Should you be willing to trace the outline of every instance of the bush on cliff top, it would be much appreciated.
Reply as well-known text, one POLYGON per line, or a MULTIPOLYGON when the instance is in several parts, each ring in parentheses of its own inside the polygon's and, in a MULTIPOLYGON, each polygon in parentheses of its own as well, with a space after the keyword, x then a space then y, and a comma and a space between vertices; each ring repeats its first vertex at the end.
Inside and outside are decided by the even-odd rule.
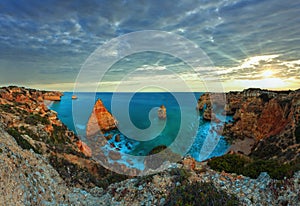
POLYGON ((300 126, 299 124, 296 128, 294 133, 296 138, 296 143, 299 144, 300 144, 300 126))
POLYGON ((176 187, 172 188, 168 197, 167 196, 167 201, 165 205, 170 206, 174 205, 178 206, 193 205, 202 206, 206 205, 225 206, 223 205, 229 206, 240 205, 236 196, 227 194, 224 190, 218 190, 215 186, 210 183, 203 183, 195 182, 191 184, 191 183, 186 184, 176 187))
POLYGON ((21 136, 21 135, 16 129, 12 128, 8 128, 7 131, 13 138, 14 136, 14 138, 19 146, 23 149, 31 150, 29 149, 31 149, 36 153, 40 154, 40 152, 34 147, 25 139, 21 136))
POLYGON ((213 169, 219 171, 223 171, 231 173, 241 174, 253 178, 257 178, 261 172, 266 172, 273 178, 278 179, 282 179, 285 177, 289 178, 299 169, 295 163, 282 164, 274 160, 249 160, 239 155, 235 154, 226 154, 226 155, 219 157, 214 158, 208 161, 208 165, 213 169))
POLYGON ((4 111, 5 112, 10 113, 14 113, 14 111, 11 107, 11 105, 7 104, 0 104, 0 109, 4 111))
POLYGON ((25 123, 28 124, 32 125, 36 125, 40 123, 44 125, 46 125, 50 124, 49 120, 45 117, 43 117, 37 114, 32 114, 28 116, 25 119, 25 123))
POLYGON ((145 163, 146 167, 153 169, 157 169, 159 167, 166 161, 172 162, 176 162, 180 160, 181 158, 182 157, 178 154, 174 153, 171 149, 167 148, 167 146, 163 145, 161 145, 154 148, 150 151, 148 155, 145 159, 145 163))

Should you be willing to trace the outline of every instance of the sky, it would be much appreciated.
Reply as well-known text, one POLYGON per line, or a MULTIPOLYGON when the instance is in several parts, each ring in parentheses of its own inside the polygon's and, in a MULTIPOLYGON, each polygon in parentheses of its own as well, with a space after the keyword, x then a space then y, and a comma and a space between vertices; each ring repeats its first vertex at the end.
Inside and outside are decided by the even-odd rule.
MULTIPOLYGON (((107 44, 113 39, 144 30, 153 30, 180 36, 197 45, 211 62, 210 66, 200 64, 196 73, 187 62, 171 54, 165 54, 157 52, 142 52, 130 55, 121 59, 109 68, 98 68, 105 70, 105 76, 97 81, 87 81, 79 86, 82 91, 98 90, 103 91, 114 91, 118 85, 126 80, 128 85, 121 87, 125 91, 131 91, 139 87, 130 87, 150 79, 159 82, 165 81, 165 85, 171 85, 172 89, 181 91, 173 75, 176 75, 194 91, 203 91, 207 89, 206 84, 217 83, 226 91, 233 90, 240 90, 251 87, 257 87, 271 89, 300 89, 300 2, 293 0, 188 0, 184 1, 140 0, 92 0, 88 1, 74 0, 42 0, 0 0, 0 85, 17 85, 42 89, 72 91, 79 75, 91 55, 96 50, 107 44), (133 72, 137 75, 130 76, 133 72)), ((154 90, 157 85, 153 85, 154 81, 149 83, 153 86, 145 89, 154 90)), ((123 47, 119 44, 118 49, 123 47)))

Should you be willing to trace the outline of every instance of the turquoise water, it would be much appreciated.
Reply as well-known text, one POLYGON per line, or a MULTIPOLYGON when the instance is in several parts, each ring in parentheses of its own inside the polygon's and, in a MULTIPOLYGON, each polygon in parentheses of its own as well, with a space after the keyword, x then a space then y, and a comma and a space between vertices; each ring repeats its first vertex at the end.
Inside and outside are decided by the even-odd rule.
POLYGON ((121 138, 121 142, 116 142, 114 137, 108 142, 112 144, 119 150, 128 154, 135 155, 146 155, 155 147, 159 145, 172 145, 176 137, 181 140, 172 150, 183 155, 188 154, 200 161, 216 156, 222 155, 227 151, 229 146, 224 139, 211 129, 216 126, 203 120, 201 116, 196 110, 196 105, 187 103, 186 98, 194 98, 195 103, 202 93, 192 93, 188 94, 182 93, 176 93, 175 97, 169 93, 120 93, 116 94, 110 93, 77 93, 78 100, 71 100, 72 93, 66 91, 60 102, 54 102, 49 108, 56 111, 60 120, 83 139, 85 138, 85 127, 93 108, 95 101, 100 98, 108 111, 116 111, 117 109, 124 112, 120 115, 112 113, 119 122, 121 133, 117 130, 110 132, 104 135, 112 134, 115 135, 120 134, 121 138), (159 120, 156 113, 152 108, 157 108, 163 104, 167 109, 167 120, 159 120), (122 116, 122 114, 129 114, 129 120, 122 116), (177 149, 181 146, 185 148, 178 152, 177 149), (130 98, 129 107, 125 106, 130 98), (130 125, 131 121, 133 125, 130 125))

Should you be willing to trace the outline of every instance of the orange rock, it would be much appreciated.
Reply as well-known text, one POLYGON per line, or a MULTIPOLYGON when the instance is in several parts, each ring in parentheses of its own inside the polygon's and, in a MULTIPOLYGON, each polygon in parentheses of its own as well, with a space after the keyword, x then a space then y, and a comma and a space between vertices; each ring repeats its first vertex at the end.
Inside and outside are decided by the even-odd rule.
POLYGON ((72 95, 72 99, 74 100, 78 98, 76 95, 72 95))
POLYGON ((87 143, 85 143, 80 140, 76 143, 80 151, 84 154, 86 155, 84 156, 90 157, 92 156, 92 152, 90 148, 85 144, 87 143))
POLYGON ((57 95, 53 96, 55 95, 51 96, 53 95, 44 95, 44 100, 56 101, 60 101, 61 100, 61 96, 57 95))
POLYGON ((163 105, 162 104, 158 110, 158 117, 161 119, 166 119, 167 114, 166 111, 166 107, 163 105))
POLYGON ((226 181, 226 178, 224 177, 220 177, 219 180, 224 181, 226 181))
POLYGON ((86 134, 88 137, 93 136, 102 132, 109 131, 117 128, 117 122, 115 119, 108 111, 105 107, 100 99, 99 98, 94 106, 92 113, 88 121, 86 128, 86 134))
POLYGON ((185 158, 182 162, 183 166, 188 169, 193 170, 195 169, 196 162, 194 158, 190 157, 185 158))

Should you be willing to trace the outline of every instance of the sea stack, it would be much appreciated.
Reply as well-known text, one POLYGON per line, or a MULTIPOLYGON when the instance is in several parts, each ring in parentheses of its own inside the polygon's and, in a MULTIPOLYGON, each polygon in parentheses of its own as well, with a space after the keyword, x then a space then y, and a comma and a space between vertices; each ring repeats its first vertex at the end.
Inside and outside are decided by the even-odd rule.
POLYGON ((166 107, 163 105, 162 104, 158 110, 158 117, 161 119, 166 119, 167 114, 166 113, 166 107))
POLYGON ((76 100, 78 97, 76 95, 72 95, 72 100, 76 100))
POLYGON ((88 121, 86 129, 86 134, 88 137, 93 136, 97 134, 112 130, 117 128, 117 121, 105 107, 100 99, 98 99, 94 106, 92 113, 88 121))

